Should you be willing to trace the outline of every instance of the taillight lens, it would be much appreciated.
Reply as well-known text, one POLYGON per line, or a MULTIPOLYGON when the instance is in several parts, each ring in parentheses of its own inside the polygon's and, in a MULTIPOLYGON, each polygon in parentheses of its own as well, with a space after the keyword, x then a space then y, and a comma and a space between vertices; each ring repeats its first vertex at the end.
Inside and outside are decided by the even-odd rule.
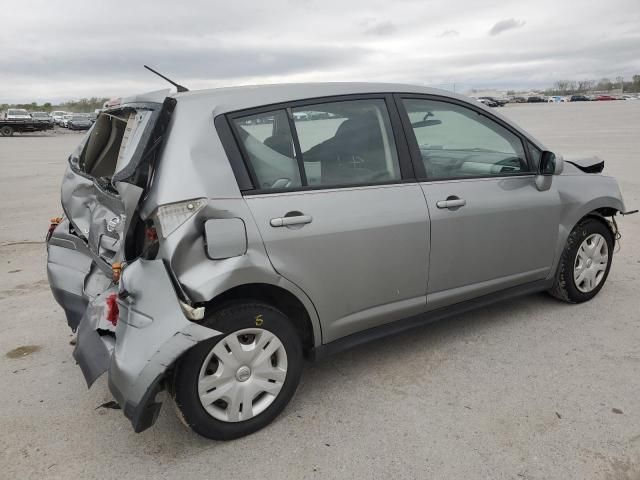
POLYGON ((155 242, 158 240, 158 236, 156 228, 152 226, 146 226, 145 229, 145 235, 146 241, 151 242, 149 243, 155 242))
POLYGON ((159 229, 159 233, 164 239, 168 236, 205 206, 207 203, 207 198, 202 198, 159 206, 154 214, 157 221, 156 225, 159 229))
POLYGON ((119 308, 117 302, 117 294, 114 293, 107 296, 106 301, 106 320, 110 322, 114 326, 116 326, 119 318, 119 308))

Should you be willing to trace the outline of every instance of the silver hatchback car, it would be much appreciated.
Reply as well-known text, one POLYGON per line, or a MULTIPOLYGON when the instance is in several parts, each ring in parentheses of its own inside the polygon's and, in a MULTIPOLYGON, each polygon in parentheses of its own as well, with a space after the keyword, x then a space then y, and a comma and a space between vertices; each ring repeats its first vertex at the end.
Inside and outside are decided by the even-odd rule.
POLYGON ((626 212, 616 180, 601 174, 603 163, 596 159, 565 161, 504 117, 473 100, 442 91, 406 85, 327 83, 230 88, 172 94, 164 91, 127 99, 103 112, 70 159, 61 187, 64 216, 52 222, 48 236, 48 276, 54 297, 65 310, 68 324, 78 334, 74 355, 89 385, 107 370, 110 390, 138 432, 152 426, 161 407, 156 395, 165 388, 172 395, 185 423, 198 433, 213 439, 232 439, 254 432, 269 423, 283 410, 297 389, 304 357, 312 359, 502 299, 543 290, 566 302, 583 302, 595 296, 607 280, 618 230, 613 216, 626 212))

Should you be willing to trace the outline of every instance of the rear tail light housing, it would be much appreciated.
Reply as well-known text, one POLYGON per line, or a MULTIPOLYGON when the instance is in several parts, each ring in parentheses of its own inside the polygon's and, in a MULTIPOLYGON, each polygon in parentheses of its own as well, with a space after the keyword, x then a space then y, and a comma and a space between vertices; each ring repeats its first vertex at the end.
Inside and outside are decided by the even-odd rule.
POLYGON ((159 231, 157 232, 162 238, 166 238, 205 206, 207 203, 207 198, 200 198, 191 200, 159 206, 156 210, 155 215, 156 222, 153 223, 159 231))

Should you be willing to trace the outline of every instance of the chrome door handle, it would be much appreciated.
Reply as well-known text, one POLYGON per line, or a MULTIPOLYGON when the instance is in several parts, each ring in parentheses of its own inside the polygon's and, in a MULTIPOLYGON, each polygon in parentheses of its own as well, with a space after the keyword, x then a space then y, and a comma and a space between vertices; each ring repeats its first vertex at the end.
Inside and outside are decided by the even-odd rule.
POLYGON ((452 208, 461 207, 466 205, 466 200, 458 198, 457 197, 453 198, 452 199, 451 197, 446 200, 437 201, 436 206, 441 209, 448 208, 452 208))
POLYGON ((312 217, 307 215, 298 215, 296 216, 289 216, 273 218, 270 221, 270 225, 273 227, 279 227, 295 225, 299 225, 308 224, 312 222, 312 217))

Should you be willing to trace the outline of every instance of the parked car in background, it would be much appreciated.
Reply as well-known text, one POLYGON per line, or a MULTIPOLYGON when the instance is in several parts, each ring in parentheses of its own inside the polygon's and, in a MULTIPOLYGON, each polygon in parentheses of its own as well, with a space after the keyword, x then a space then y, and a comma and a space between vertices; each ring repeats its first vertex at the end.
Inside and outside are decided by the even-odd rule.
POLYGON ((625 100, 638 100, 638 97, 636 96, 625 94, 626 95, 622 95, 622 99, 625 100))
MULTIPOLYGON (((309 116, 308 113, 304 112, 295 112, 294 111, 293 116, 296 121, 304 121, 309 120, 309 116)), ((264 121, 257 119, 255 119, 256 123, 261 123, 264 121)))
POLYGON ((32 112, 31 115, 33 119, 38 121, 45 122, 53 124, 53 119, 49 113, 45 112, 32 112))
POLYGON ((27 110, 23 109, 11 109, 11 108, 6 111, 4 118, 7 120, 31 120, 32 117, 27 110))
POLYGON ((531 96, 527 98, 527 103, 546 103, 546 99, 542 97, 538 96, 531 96))
POLYGON ((509 103, 508 100, 504 99, 499 99, 495 97, 487 96, 482 96, 484 97, 479 97, 479 99, 485 99, 490 101, 494 103, 496 105, 494 106, 502 107, 508 103, 509 103))
POLYGON ((554 96, 547 97, 547 102, 550 103, 563 103, 568 101, 568 97, 562 96, 556 96, 558 95, 554 96))
POLYGON ((60 126, 67 128, 68 126, 68 122, 73 116, 73 114, 71 113, 65 113, 60 121, 60 126))
POLYGON ((612 101, 617 100, 617 98, 611 95, 599 95, 594 99, 597 101, 612 101))
MULTIPOLYGON (((162 399, 155 396, 164 388, 173 396, 182 422, 208 438, 227 440, 253 433, 275 419, 293 397, 303 370, 303 357, 314 359, 503 299, 544 290, 568 304, 589 301, 603 288, 610 270, 618 228, 610 218, 626 211, 616 179, 600 173, 605 163, 591 159, 565 161, 508 119, 469 98, 436 89, 404 85, 353 83, 321 83, 254 86, 178 93, 157 92, 125 100, 99 115, 93 129, 69 157, 61 191, 64 217, 52 221, 47 238, 49 286, 77 336, 74 355, 89 385, 108 370, 108 387, 137 433, 156 422, 162 399)), ((371 406, 361 402, 363 414, 371 406)))
POLYGON ((479 97, 474 99, 483 104, 489 107, 497 107, 500 105, 499 104, 485 97, 479 97))
POLYGON ((68 113, 64 111, 53 111, 51 112, 51 116, 53 119, 55 124, 60 125, 61 125, 62 120, 64 115, 68 113))
POLYGON ((572 95, 570 98, 570 102, 591 101, 590 100, 587 96, 583 95, 572 95))
POLYGON ((512 97, 510 100, 511 103, 526 103, 527 101, 528 100, 524 97, 519 96, 515 97, 512 97))
POLYGON ((84 115, 74 114, 69 120, 68 118, 66 125, 68 129, 73 130, 88 130, 93 124, 90 119, 88 115, 84 115))

